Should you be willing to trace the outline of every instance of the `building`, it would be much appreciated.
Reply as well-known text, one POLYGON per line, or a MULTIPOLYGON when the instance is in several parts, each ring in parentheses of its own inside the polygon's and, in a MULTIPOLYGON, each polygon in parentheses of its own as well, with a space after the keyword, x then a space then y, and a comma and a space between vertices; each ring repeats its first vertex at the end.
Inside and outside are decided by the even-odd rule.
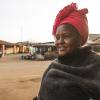
POLYGON ((93 50, 97 52, 100 52, 100 34, 89 34, 89 37, 88 44, 92 46, 93 50))
POLYGON ((15 54, 21 52, 19 51, 24 52, 25 51, 25 47, 26 46, 15 43, 12 43, 1 40, 0 41, 0 52, 2 52, 2 56, 9 54, 15 54))

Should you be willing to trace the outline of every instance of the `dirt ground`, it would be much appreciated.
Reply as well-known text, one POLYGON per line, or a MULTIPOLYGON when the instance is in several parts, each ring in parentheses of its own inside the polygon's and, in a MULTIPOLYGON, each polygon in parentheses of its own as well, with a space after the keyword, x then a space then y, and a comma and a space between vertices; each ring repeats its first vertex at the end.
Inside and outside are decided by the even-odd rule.
POLYGON ((43 74, 43 73, 50 63, 52 61, 39 61, 23 60, 21 59, 21 55, 8 55, 2 58, 0 58, 0 100, 32 100, 33 97, 37 95, 40 85, 41 78, 43 74))

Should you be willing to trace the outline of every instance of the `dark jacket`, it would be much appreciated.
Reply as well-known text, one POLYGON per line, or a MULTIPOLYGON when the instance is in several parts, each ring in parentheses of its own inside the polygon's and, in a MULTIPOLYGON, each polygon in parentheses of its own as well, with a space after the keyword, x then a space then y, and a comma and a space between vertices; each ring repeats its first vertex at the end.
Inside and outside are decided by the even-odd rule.
POLYGON ((45 72, 43 76, 43 78, 41 84, 40 90, 38 96, 38 100, 100 100, 100 56, 95 53, 91 51, 90 47, 85 47, 83 48, 78 50, 72 54, 71 55, 67 55, 63 57, 59 57, 49 65, 48 69, 45 72))

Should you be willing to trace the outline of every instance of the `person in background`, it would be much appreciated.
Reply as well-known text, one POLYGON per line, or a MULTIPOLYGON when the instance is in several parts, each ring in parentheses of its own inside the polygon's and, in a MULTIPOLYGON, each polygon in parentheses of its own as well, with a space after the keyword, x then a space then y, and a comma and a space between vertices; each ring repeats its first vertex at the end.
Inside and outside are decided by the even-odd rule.
POLYGON ((38 95, 34 100, 100 100, 100 56, 95 53, 91 48, 90 46, 86 45, 86 44, 88 37, 89 30, 88 27, 88 21, 86 15, 88 13, 88 9, 84 8, 85 9, 78 9, 76 3, 71 3, 60 10, 56 17, 53 27, 53 33, 58 54, 58 57, 52 62, 44 73, 41 83, 40 89, 38 95))

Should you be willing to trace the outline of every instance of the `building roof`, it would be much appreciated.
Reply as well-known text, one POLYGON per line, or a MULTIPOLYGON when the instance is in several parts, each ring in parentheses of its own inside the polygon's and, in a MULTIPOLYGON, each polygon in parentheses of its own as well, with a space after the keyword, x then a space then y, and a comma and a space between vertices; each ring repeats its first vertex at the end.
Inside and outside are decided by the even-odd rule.
POLYGON ((31 45, 35 47, 36 45, 36 47, 45 46, 54 46, 54 42, 46 42, 42 43, 34 43, 31 45))
POLYGON ((95 40, 94 39, 94 44, 99 44, 100 46, 100 37, 98 38, 95 40))
POLYGON ((4 45, 3 44, 7 46, 13 46, 15 44, 13 43, 8 42, 1 40, 0 41, 0 45, 4 45))
POLYGON ((89 37, 87 43, 90 44, 95 44, 100 45, 100 34, 89 34, 89 37))
POLYGON ((100 34, 89 34, 89 40, 94 41, 99 38, 100 38, 100 34))

